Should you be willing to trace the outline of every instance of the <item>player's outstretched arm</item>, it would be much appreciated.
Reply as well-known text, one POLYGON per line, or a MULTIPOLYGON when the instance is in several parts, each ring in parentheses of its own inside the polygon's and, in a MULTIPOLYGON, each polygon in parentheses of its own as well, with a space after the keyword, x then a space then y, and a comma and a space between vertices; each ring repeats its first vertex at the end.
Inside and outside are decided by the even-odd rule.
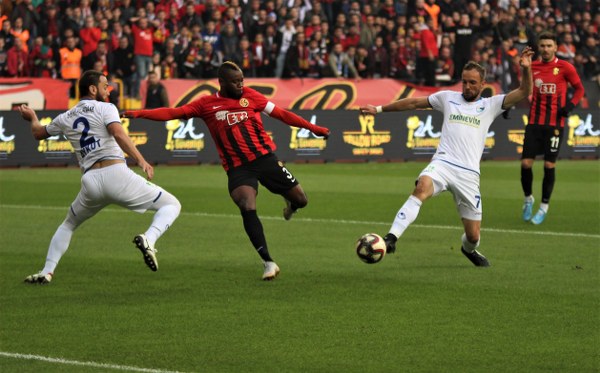
POLYGON ((505 98, 502 109, 506 110, 514 106, 515 104, 531 95, 533 86, 532 81, 531 63, 534 52, 530 47, 526 47, 522 52, 520 58, 520 65, 522 69, 522 79, 518 88, 508 93, 505 98))
POLYGON ((326 138, 329 136, 330 132, 328 128, 319 126, 311 123, 300 117, 294 113, 284 109, 275 106, 268 115, 279 120, 290 126, 292 126, 300 128, 304 128, 309 130, 318 136, 322 136, 326 138))
POLYGON ((427 98, 428 97, 418 97, 416 98, 405 98, 386 105, 378 105, 380 106, 369 105, 363 106, 359 109, 361 114, 369 114, 374 115, 382 112, 401 111, 408 110, 427 109, 431 108, 431 106, 427 98))
POLYGON ((187 119, 188 117, 186 111, 182 106, 177 108, 164 108, 141 110, 130 110, 124 111, 121 115, 121 117, 126 118, 145 118, 158 121, 165 121, 175 119, 187 119))
POLYGON ((147 176, 148 181, 153 179, 154 173, 153 168, 145 159, 136 147, 119 122, 112 122, 107 127, 108 131, 115 139, 117 143, 125 153, 135 160, 142 169, 147 176))
POLYGON ((21 115, 23 119, 30 122, 32 134, 36 140, 41 140, 50 137, 45 127, 40 124, 37 116, 35 111, 26 105, 24 104, 18 108, 21 115))

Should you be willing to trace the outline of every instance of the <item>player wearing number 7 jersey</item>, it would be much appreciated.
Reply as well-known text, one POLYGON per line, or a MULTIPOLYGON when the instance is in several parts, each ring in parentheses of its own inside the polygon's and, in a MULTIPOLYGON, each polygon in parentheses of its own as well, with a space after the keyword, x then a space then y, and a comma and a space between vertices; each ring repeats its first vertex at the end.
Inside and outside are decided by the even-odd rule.
POLYGON ((430 163, 420 174, 415 188, 412 194, 398 212, 388 234, 384 237, 388 253, 394 253, 396 241, 416 218, 423 202, 429 198, 447 190, 452 193, 464 227, 461 252, 476 266, 486 267, 490 265, 488 260, 476 250, 479 245, 482 214, 482 204, 479 183, 480 179, 479 165, 489 127, 497 116, 530 94, 532 87, 531 62, 532 50, 526 46, 520 57, 520 63, 523 72, 520 87, 504 95, 498 95, 488 98, 482 98, 481 93, 485 80, 485 68, 472 61, 464 66, 462 73, 462 92, 441 91, 426 97, 406 98, 384 106, 376 106, 369 105, 360 108, 362 114, 376 114, 382 112, 433 108, 443 113, 442 135, 437 150, 430 163))
POLYGON ((197 117, 203 119, 207 126, 215 143, 224 168, 228 176, 228 184, 230 196, 239 209, 242 216, 244 228, 250 240, 263 262, 263 280, 272 280, 279 274, 279 268, 269 254, 262 224, 257 215, 256 200, 259 182, 273 193, 282 195, 286 203, 283 214, 285 219, 289 220, 297 209, 305 207, 309 201, 297 180, 274 154, 276 146, 263 127, 261 112, 280 120, 288 125, 307 129, 319 136, 328 136, 330 130, 310 123, 293 113, 278 107, 257 91, 243 85, 244 78, 241 70, 234 62, 226 61, 220 67, 218 73, 220 89, 216 94, 202 97, 186 105, 176 108, 162 108, 150 110, 127 111, 122 115, 133 118, 145 118, 162 121, 197 117))
POLYGON ((58 116, 47 126, 41 126, 34 110, 23 104, 19 109, 23 118, 31 123, 32 135, 38 140, 61 134, 69 140, 76 154, 82 173, 80 192, 71 205, 64 221, 58 228, 50 243, 45 265, 41 272, 28 276, 24 282, 45 284, 51 281, 57 264, 68 248, 72 235, 76 228, 109 204, 116 204, 139 213, 149 210, 156 211, 151 224, 145 233, 136 235, 133 241, 142 254, 146 265, 155 272, 158 268, 154 245, 158 239, 172 224, 180 213, 181 205, 173 195, 160 187, 147 181, 127 167, 123 152, 133 158, 146 174, 148 180, 153 178, 154 170, 137 149, 121 125, 118 111, 114 105, 105 102, 108 95, 108 83, 106 77, 98 71, 85 71, 78 83, 82 100, 73 108, 58 116))

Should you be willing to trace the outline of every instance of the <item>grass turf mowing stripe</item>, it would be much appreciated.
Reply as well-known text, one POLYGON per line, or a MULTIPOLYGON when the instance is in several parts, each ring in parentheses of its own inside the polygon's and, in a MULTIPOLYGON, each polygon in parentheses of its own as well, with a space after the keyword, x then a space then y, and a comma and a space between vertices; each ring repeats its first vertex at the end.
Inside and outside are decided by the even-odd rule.
MULTIPOLYGON (((506 233, 534 235, 568 237, 593 238, 600 239, 600 234, 592 234, 572 232, 536 231, 510 229, 488 228, 481 228, 481 232, 506 233)), ((316 218, 305 218, 295 217, 295 221, 323 223, 348 224, 390 225, 392 222, 361 221, 357 220, 332 219, 316 218)), ((22 205, 0 204, 0 208, 38 209, 49 210, 66 210, 67 207, 32 205, 22 205)), ((180 215, 208 217, 233 218, 239 218, 238 214, 224 214, 197 212, 181 212, 180 215)), ((417 228, 430 229, 463 230, 462 226, 433 225, 411 224, 411 227, 417 228)), ((261 219, 268 220, 281 220, 282 216, 260 216, 261 219)), ((102 211, 119 212, 127 212, 130 210, 122 209, 106 208, 102 211)))
POLYGON ((24 360, 34 360, 66 365, 83 366, 106 369, 152 373, 181 373, 183 372, 148 368, 143 368, 132 366, 121 365, 102 363, 87 361, 70 360, 61 358, 55 358, 37 355, 5 352, 0 351, 0 356, 24 360))

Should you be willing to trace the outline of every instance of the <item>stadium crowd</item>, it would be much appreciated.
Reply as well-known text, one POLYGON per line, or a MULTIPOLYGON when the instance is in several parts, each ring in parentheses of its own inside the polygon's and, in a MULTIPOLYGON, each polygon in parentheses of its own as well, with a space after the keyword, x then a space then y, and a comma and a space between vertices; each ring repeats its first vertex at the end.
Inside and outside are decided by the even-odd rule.
POLYGON ((75 82, 86 69, 94 69, 123 80, 126 97, 139 98, 140 83, 153 70, 160 79, 215 79, 219 65, 226 60, 232 60, 242 68, 246 77, 311 78, 332 77, 358 79, 393 78, 430 86, 440 86, 458 81, 460 70, 471 59, 487 69, 487 80, 498 82, 505 92, 518 86, 518 56, 523 47, 536 44, 536 35, 545 30, 554 31, 558 38, 558 56, 574 64, 583 80, 597 80, 600 74, 599 13, 597 2, 588 0, 418 0, 414 1, 402 0, 154 0, 2 0, 0 11, 0 77, 54 77, 75 82))

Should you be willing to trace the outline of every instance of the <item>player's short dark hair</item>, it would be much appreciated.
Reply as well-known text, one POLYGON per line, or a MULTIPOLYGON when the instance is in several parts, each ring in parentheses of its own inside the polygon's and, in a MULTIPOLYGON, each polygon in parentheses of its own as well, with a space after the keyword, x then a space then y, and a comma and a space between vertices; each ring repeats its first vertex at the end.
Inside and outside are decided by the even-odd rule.
POLYGON ((486 72, 484 67, 474 61, 470 61, 463 67, 463 71, 468 70, 476 70, 479 74, 483 82, 484 79, 485 81, 486 72))
POLYGON ((548 40, 552 40, 555 44, 557 43, 557 39, 555 34, 549 31, 543 31, 538 37, 538 42, 545 39, 548 40))
POLYGON ((85 72, 80 78, 78 84, 80 96, 86 96, 90 94, 89 89, 90 86, 98 86, 101 76, 103 76, 103 73, 98 71, 93 70, 89 70, 85 72))
POLYGON ((239 66, 235 63, 231 61, 226 61, 221 64, 221 65, 218 70, 218 78, 221 79, 225 79, 225 75, 230 71, 237 71, 242 72, 242 71, 239 66))

